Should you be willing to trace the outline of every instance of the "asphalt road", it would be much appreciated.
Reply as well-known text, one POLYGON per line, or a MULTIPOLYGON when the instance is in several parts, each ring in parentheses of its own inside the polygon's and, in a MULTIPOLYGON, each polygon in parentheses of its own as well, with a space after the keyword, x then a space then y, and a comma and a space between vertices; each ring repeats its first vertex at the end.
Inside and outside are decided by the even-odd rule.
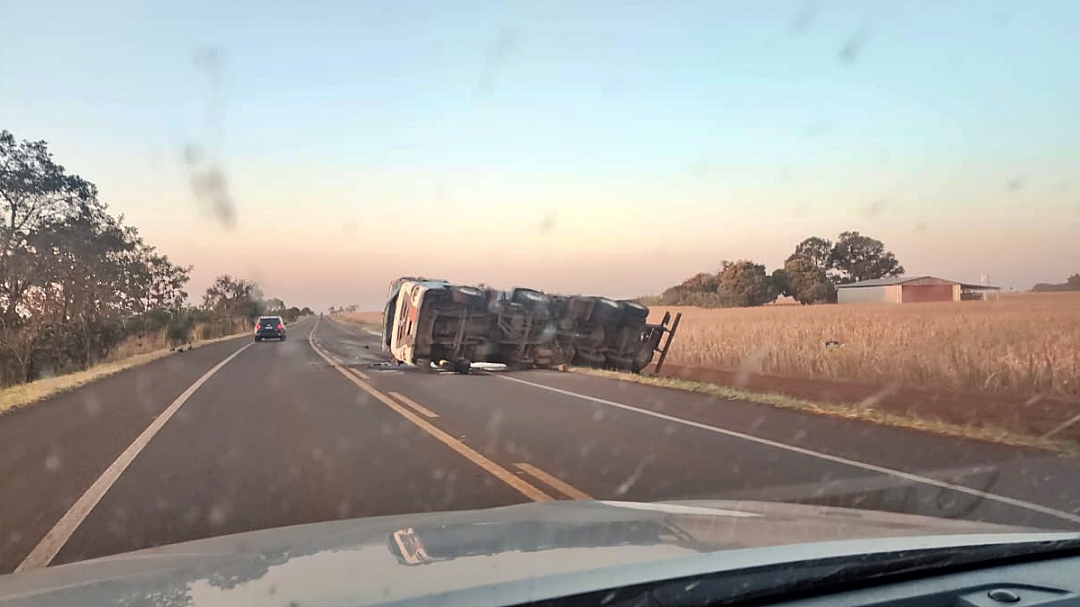
POLYGON ((952 438, 569 373, 543 372, 494 372, 464 376, 380 366, 378 339, 362 328, 309 318, 290 327, 289 341, 254 343, 244 337, 169 356, 0 417, 0 574, 217 535, 311 522, 401 513, 492 507, 545 499, 653 500, 699 498, 762 499, 858 507, 1058 529, 1080 529, 1080 460, 1029 450, 952 438))

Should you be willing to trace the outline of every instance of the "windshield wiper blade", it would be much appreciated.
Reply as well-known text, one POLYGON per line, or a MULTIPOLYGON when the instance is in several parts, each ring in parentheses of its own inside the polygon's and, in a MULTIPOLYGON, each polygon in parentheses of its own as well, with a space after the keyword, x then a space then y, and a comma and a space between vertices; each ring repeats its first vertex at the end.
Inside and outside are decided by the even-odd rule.
POLYGON ((932 575, 942 575, 970 569, 997 566, 1026 561, 1080 555, 1080 536, 1070 538, 921 548, 791 561, 677 578, 598 591, 536 603, 564 607, 575 605, 611 607, 694 607, 781 601, 788 596, 803 597, 826 594, 932 575))
POLYGON ((649 590, 654 602, 662 607, 681 607, 730 604, 767 598, 773 600, 787 594, 805 596, 808 591, 821 594, 892 581, 914 576, 937 575, 975 567, 997 566, 1013 562, 1042 558, 1058 558, 1080 553, 1080 538, 1069 539, 908 550, 785 563, 663 582, 653 585, 649 590))

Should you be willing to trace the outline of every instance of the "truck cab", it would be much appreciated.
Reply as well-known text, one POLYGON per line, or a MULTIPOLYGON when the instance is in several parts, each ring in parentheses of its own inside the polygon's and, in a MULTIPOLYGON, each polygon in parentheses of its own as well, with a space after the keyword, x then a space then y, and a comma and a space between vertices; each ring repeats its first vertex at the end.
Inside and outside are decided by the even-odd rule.
POLYGON ((487 300, 483 291, 476 287, 453 285, 446 281, 417 278, 401 278, 391 283, 387 305, 384 311, 383 344, 392 357, 400 363, 426 368, 432 364, 458 371, 467 371, 472 361, 487 359, 489 344, 489 321, 487 317, 487 300))

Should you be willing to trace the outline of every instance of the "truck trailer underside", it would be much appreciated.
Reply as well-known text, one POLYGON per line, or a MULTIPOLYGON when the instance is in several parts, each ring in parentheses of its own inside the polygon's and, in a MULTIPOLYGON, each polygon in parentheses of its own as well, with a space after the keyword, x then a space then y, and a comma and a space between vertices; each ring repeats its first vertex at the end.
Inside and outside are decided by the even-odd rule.
POLYGON ((419 366, 436 366, 466 373, 473 362, 502 363, 514 368, 556 368, 571 364, 639 372, 648 366, 658 354, 657 366, 662 365, 682 315, 666 314, 659 323, 648 323, 649 309, 631 300, 618 301, 603 297, 553 295, 532 289, 518 288, 508 291, 404 277, 392 283, 384 315, 383 345, 398 362, 419 366))

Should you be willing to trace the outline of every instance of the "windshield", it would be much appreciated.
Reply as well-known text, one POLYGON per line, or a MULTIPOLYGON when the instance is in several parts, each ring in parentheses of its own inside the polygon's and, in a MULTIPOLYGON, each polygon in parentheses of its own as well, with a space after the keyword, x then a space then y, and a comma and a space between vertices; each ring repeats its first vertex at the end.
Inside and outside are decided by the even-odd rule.
MULTIPOLYGON (((1076 139, 1080 6, 1069 2, 959 2, 438 3, 152 3, 122 8, 23 2, 4 8, 0 77, 0 574, 31 572, 128 552, 307 524, 425 515, 364 532, 363 554, 404 569, 477 566, 496 576, 500 556, 566 549, 565 567, 670 559, 727 550, 776 548, 779 556, 819 542, 1080 530, 1080 140, 1076 139)), ((278 567, 313 553, 275 545, 278 567)))

